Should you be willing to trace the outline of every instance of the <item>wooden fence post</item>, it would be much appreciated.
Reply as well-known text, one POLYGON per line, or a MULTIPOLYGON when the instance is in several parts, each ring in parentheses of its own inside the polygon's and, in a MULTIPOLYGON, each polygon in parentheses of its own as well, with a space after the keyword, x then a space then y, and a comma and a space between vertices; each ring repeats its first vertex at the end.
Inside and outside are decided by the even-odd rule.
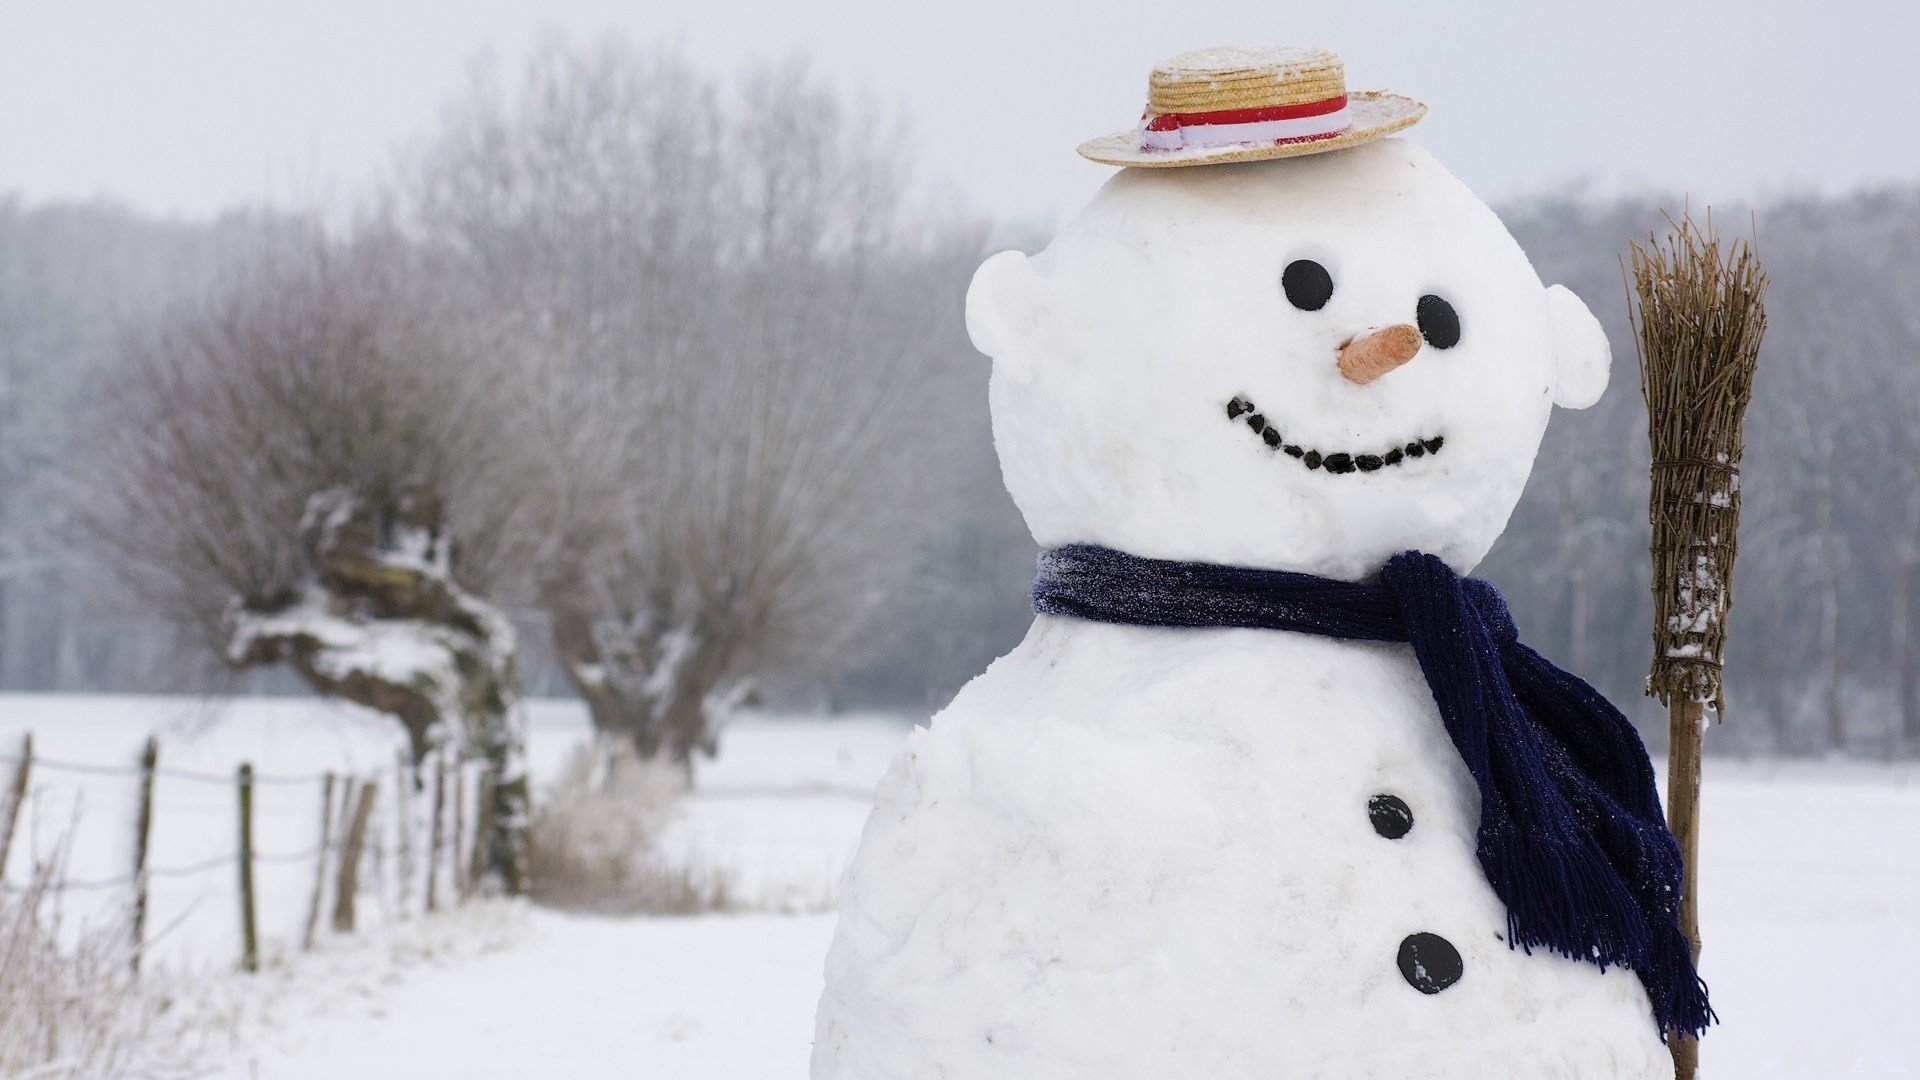
POLYGON ((31 732, 23 734, 20 760, 15 771, 6 820, 0 827, 0 881, 4 880, 7 859, 15 831, 24 810, 33 756, 33 742, 31 732))
POLYGON ((437 910, 439 868, 441 863, 441 852, 443 841, 443 823, 446 767, 443 755, 436 753, 433 760, 433 781, 425 894, 425 909, 429 914, 437 910))
POLYGON ((238 766, 239 836, 238 864, 242 919, 243 969, 249 972, 257 972, 259 966, 253 864, 253 770, 250 763, 244 762, 238 766))
POLYGON ((495 777, 491 771, 481 773, 478 784, 478 803, 476 808, 473 844, 468 874, 468 887, 470 892, 478 889, 489 865, 486 847, 492 828, 494 813, 493 801, 495 777))
POLYGON ((133 973, 138 974, 144 946, 144 927, 148 903, 148 884, 147 869, 153 813, 153 793, 158 750, 157 736, 149 735, 141 756, 133 872, 134 899, 131 917, 131 947, 130 966, 133 973))
POLYGON ((470 893, 470 884, 466 875, 467 864, 462 857, 465 839, 465 775, 464 762, 456 755, 453 768, 454 782, 453 807, 453 832, 450 856, 450 866, 452 881, 458 899, 464 901, 470 893))
POLYGON ((339 932, 353 932, 355 920, 355 898, 358 886, 358 870, 366 835, 366 831, 378 788, 377 780, 369 779, 360 783, 358 797, 343 844, 338 873, 333 920, 334 929, 339 932))
POLYGON ((302 939, 302 950, 311 950, 315 938, 316 930, 323 901, 324 887, 328 862, 327 858, 331 845, 331 831, 333 811, 333 798, 336 779, 333 771, 327 771, 322 778, 322 813, 313 887, 302 939))
POLYGON ((341 830, 336 846, 334 896, 333 902, 335 911, 334 920, 337 924, 340 900, 338 879, 345 859, 346 833, 350 828, 359 796, 361 780, 349 774, 343 781, 336 820, 341 830))
POLYGON ((396 769, 395 814, 398 825, 396 858, 397 894, 399 918, 403 920, 409 917, 414 875, 416 871, 412 827, 413 782, 418 774, 410 768, 409 751, 403 748, 397 752, 396 769))

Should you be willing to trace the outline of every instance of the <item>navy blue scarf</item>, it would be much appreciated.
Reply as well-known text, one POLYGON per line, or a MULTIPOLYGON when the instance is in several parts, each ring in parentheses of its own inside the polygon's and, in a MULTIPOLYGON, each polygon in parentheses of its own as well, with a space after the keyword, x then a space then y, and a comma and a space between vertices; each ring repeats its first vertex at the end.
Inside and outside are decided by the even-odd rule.
POLYGON ((1377 583, 1355 583, 1289 572, 1149 559, 1078 543, 1042 552, 1032 595, 1035 612, 1128 625, 1284 630, 1343 639, 1411 643, 1449 735, 1481 791, 1477 856, 1493 889, 1507 907, 1510 946, 1547 948, 1601 966, 1624 965, 1640 975, 1662 1032, 1700 1033, 1715 1018, 1677 919, 1682 867, 1677 844, 1665 824, 1647 752, 1630 722, 1587 682, 1559 669, 1521 642, 1504 600, 1487 582, 1458 576, 1438 557, 1410 551, 1389 559, 1377 583))

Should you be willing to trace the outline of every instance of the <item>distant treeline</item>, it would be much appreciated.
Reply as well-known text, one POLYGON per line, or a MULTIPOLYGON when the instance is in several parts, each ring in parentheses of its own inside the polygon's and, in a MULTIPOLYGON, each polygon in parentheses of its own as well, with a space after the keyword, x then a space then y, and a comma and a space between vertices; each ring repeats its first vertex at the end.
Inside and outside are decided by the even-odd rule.
MULTIPOLYGON (((1920 749, 1920 185, 1893 190, 1773 201, 1754 210, 1759 249, 1772 276, 1769 316, 1742 480, 1745 506, 1735 593, 1728 723, 1709 746, 1752 753, 1848 752, 1866 757, 1920 749)), ((209 223, 161 222, 105 204, 27 205, 0 197, 0 688, 11 690, 173 690, 194 688, 215 666, 125 598, 80 524, 90 497, 83 467, 129 339, 216 285, 259 249, 302 234, 309 222, 271 213, 236 213, 209 223)), ((1648 654, 1647 448, 1619 260, 1628 243, 1656 229, 1677 198, 1594 199, 1569 195, 1506 206, 1502 213, 1546 280, 1572 286, 1604 321, 1616 347, 1613 386, 1595 409, 1555 415, 1525 500, 1482 572, 1507 592, 1527 639, 1650 720, 1640 693, 1648 654)), ((1023 633, 1033 547, 999 480, 985 410, 986 361, 970 352, 956 316, 970 259, 944 262, 950 282, 919 282, 919 294, 949 297, 924 320, 934 353, 951 356, 951 375, 930 380, 915 431, 901 431, 898 455, 947 446, 924 467, 936 497, 919 500, 919 569, 898 594, 868 605, 867 626, 833 654, 763 674, 764 693, 799 707, 936 707, 1023 633)), ((534 605, 514 605, 529 626, 522 667, 532 692, 566 693, 570 683, 546 656, 550 635, 534 605)), ((1714 220, 1724 232, 1747 232, 1748 210, 1719 209, 1714 220)))

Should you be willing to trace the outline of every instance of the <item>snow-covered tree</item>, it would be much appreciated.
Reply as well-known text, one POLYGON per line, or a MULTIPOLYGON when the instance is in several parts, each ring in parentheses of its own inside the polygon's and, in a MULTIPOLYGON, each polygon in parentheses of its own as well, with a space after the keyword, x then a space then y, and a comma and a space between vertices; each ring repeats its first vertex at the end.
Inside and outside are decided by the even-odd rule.
POLYGON ((759 69, 734 85, 711 80, 671 53, 646 52, 612 36, 583 48, 553 38, 537 49, 515 87, 482 73, 412 161, 414 221, 489 311, 509 313, 500 341, 526 374, 528 413, 518 441, 540 478, 528 494, 540 527, 531 592, 550 621, 556 655, 604 734, 630 738, 643 754, 683 761, 712 749, 718 724, 753 693, 756 674, 815 663, 851 645, 875 607, 900 600, 922 535, 945 496, 925 481, 961 429, 940 414, 941 388, 964 376, 958 302, 977 247, 940 228, 906 229, 897 131, 845 103, 798 64, 759 69))
POLYGON ((393 234, 378 231, 342 244, 315 237, 296 251, 263 255, 206 303, 179 311, 154 332, 136 339, 111 387, 94 498, 86 513, 125 581, 159 614, 194 635, 232 666, 286 663, 319 692, 391 714, 405 726, 416 762, 443 745, 480 757, 490 765, 487 864, 499 887, 519 892, 527 796, 513 631, 498 609, 484 599, 515 504, 495 450, 505 399, 461 320, 393 234))

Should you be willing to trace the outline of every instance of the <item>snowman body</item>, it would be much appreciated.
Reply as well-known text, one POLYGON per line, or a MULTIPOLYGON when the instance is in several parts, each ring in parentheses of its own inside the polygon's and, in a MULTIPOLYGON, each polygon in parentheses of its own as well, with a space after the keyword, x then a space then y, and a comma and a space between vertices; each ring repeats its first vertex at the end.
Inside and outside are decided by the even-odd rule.
MULTIPOLYGON (((912 738, 882 784, 845 884, 815 1032, 814 1080, 1225 1078, 1647 1078, 1671 1073, 1644 991, 1632 972, 1508 948, 1506 914, 1474 857, 1479 801, 1409 647, 1258 630, 1127 627, 1041 616, 1025 639, 912 738)), ((969 331, 995 362, 991 391, 997 447, 1009 488, 1041 545, 1093 542, 1148 557, 1267 567, 1359 581, 1401 549, 1426 549, 1466 572, 1486 553, 1523 488, 1552 403, 1587 405, 1605 385, 1606 341, 1580 301, 1543 285, 1495 216, 1414 144, 1392 140, 1305 160, 1119 176, 1043 254, 989 259, 969 292, 969 331), (1348 345, 1418 319, 1428 344, 1363 382, 1343 362, 1348 345), (1457 333, 1431 330, 1429 296, 1446 300, 1457 333), (1333 286, 1303 293, 1302 261, 1333 286)))
POLYGON ((1171 1077, 1656 1078, 1672 1071, 1634 974, 1507 948, 1505 912, 1473 858, 1479 795, 1450 745, 1409 648, 1250 630, 1169 631, 1040 618, 1020 646, 974 682, 912 742, 884 782, 846 890, 816 1037, 815 1076, 851 1078, 1016 1077, 1074 1080, 1171 1077), (1399 963, 1405 941, 1435 934, 1459 952, 1457 979, 1438 972, 1417 988, 1399 963), (1381 795, 1402 801, 1412 827, 1378 829, 1370 806, 1381 795))

